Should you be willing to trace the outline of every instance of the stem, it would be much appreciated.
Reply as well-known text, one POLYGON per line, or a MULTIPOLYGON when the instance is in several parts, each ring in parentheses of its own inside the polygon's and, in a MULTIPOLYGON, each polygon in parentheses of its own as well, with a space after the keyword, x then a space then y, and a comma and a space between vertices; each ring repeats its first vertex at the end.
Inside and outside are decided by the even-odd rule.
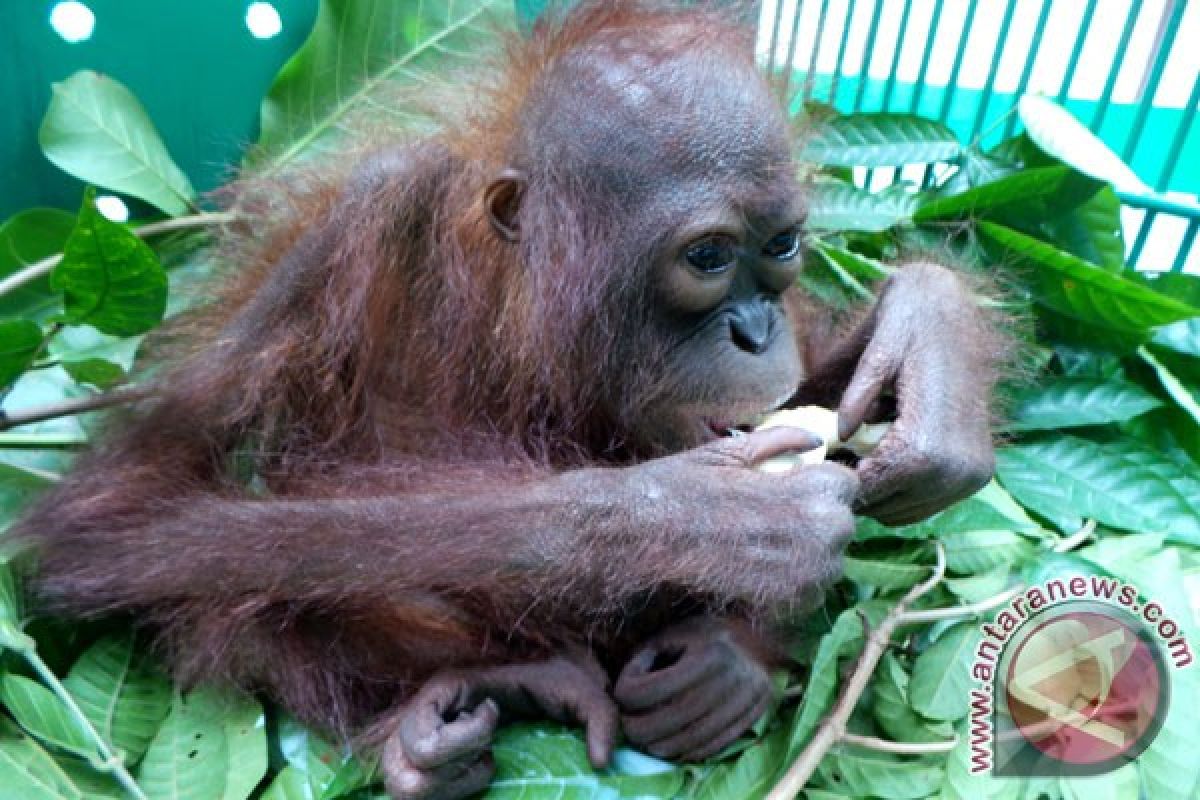
POLYGON ((898 742, 882 739, 877 737, 860 735, 847 732, 840 738, 843 743, 851 744, 877 751, 903 755, 916 755, 946 753, 952 751, 958 743, 957 737, 948 740, 924 743, 914 743, 898 742))
POLYGON ((1007 590, 984 600, 973 603, 943 608, 906 612, 900 621, 901 625, 924 624, 949 619, 978 615, 1002 605, 1012 599, 1021 589, 1019 587, 1007 590))
POLYGON ((905 595, 880 623, 875 631, 866 631, 866 643, 851 675, 832 710, 818 727, 812 739, 796 759, 773 789, 766 796, 765 800, 793 800, 805 786, 820 762, 832 746, 846 738, 846 725, 859 699, 865 690, 880 659, 889 645, 891 637, 905 613, 906 608, 937 585, 944 577, 946 566, 944 547, 937 542, 937 562, 929 578, 913 587, 905 595))
POLYGON ((143 388, 132 387, 102 394, 68 400, 43 406, 11 412, 0 410, 0 431, 6 431, 12 428, 45 420, 74 415, 140 400, 150 395, 150 391, 143 388))
MULTIPOLYGON (((182 230, 214 226, 228 222, 234 218, 233 213, 200 213, 192 215, 183 216, 142 225, 132 229, 133 233, 142 238, 182 230)), ((0 281, 0 296, 5 295, 29 283, 50 273, 63 257, 63 253, 58 253, 35 262, 12 274, 0 281)))
POLYGON ((79 707, 73 697, 50 669, 35 651, 30 650, 23 653, 25 659, 39 677, 65 706, 77 724, 93 742, 102 760, 93 764, 96 768, 109 773, 117 780, 130 796, 139 800, 147 800, 146 796, 126 768, 120 756, 112 750, 79 707))

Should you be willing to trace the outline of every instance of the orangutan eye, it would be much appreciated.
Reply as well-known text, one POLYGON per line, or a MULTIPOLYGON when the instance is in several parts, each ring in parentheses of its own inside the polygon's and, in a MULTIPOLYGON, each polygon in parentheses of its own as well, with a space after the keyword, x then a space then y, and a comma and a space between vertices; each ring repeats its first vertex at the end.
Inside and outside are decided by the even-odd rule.
POLYGON ((721 274, 731 268, 735 263, 736 255, 733 241, 726 237, 713 236, 698 241, 689 246, 686 251, 686 258, 689 264, 701 272, 708 274, 721 274))
POLYGON ((791 260, 798 254, 800 247, 800 239, 798 231, 791 230, 779 234, 770 239, 763 248, 764 254, 777 260, 784 261, 791 260))

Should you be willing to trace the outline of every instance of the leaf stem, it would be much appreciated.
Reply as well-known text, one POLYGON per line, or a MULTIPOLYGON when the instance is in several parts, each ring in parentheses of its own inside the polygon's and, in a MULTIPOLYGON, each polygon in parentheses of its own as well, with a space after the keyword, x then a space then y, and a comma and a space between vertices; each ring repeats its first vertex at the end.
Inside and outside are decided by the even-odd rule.
MULTIPOLYGON (((132 229, 133 233, 142 238, 183 230, 216 226, 232 220, 235 216, 227 211, 218 213, 201 213, 164 220, 139 226, 132 229)), ((35 262, 16 272, 0 280, 0 296, 3 296, 29 283, 50 273, 61 260, 64 254, 58 253, 35 262)))
POLYGON ((835 744, 846 739, 846 725, 859 699, 867 687, 877 665, 890 643, 891 637, 909 606, 940 583, 945 574, 946 562, 944 546, 937 542, 937 563, 926 580, 912 587, 873 631, 865 630, 866 642, 855 667, 832 710, 820 724, 813 737, 772 790, 766 796, 765 800, 792 800, 799 795, 822 759, 835 744))
POLYGON ((131 797, 137 800, 148 800, 146 796, 133 777, 126 768, 120 756, 113 751, 79 707, 73 697, 49 667, 34 650, 27 650, 22 653, 26 661, 42 681, 64 705, 82 731, 92 740, 102 760, 93 762, 93 766, 112 775, 131 797))
POLYGON ((945 753, 950 752, 958 743, 957 737, 948 740, 922 743, 897 742, 876 737, 859 735, 847 732, 842 737, 841 741, 848 744, 852 744, 872 750, 903 755, 915 755, 945 753))

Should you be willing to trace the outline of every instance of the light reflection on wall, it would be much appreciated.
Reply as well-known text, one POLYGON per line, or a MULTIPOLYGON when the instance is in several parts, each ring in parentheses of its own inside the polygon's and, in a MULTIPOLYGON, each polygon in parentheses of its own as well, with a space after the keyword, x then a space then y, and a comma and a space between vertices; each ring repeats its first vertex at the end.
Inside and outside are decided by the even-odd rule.
POLYGON ((91 9, 76 0, 64 0, 54 5, 50 13, 49 20, 51 26, 65 42, 74 43, 85 41, 91 37, 95 26, 95 16, 91 9))
POLYGON ((282 30, 282 22, 278 12, 269 2, 253 2, 247 7, 245 19, 246 26, 254 37, 260 39, 267 39, 278 35, 282 30))
POLYGON ((122 223, 128 221, 130 213, 128 208, 121 198, 113 195, 101 195, 96 197, 95 204, 98 211, 105 217, 114 222, 122 223))

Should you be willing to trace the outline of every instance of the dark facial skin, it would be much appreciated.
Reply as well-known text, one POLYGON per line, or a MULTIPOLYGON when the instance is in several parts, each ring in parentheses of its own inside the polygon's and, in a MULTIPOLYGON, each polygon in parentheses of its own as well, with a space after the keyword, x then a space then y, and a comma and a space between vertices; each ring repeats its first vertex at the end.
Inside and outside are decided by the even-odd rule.
POLYGON ((177 673, 189 679, 228 678, 266 691, 307 722, 352 735, 369 726, 393 797, 449 800, 474 793, 490 778, 488 746, 502 715, 536 715, 585 724, 593 763, 606 762, 619 719, 631 744, 673 758, 707 758, 744 733, 770 702, 766 674, 777 643, 763 621, 808 607, 839 574, 858 508, 889 523, 918 519, 979 488, 992 471, 987 408, 999 342, 960 277, 933 263, 901 268, 854 325, 828 326, 792 316, 804 207, 786 122, 732 26, 689 10, 670 17, 593 2, 579 12, 570 50, 542 61, 529 94, 523 74, 509 79, 521 112, 502 128, 463 121, 461 136, 387 148, 363 160, 321 212, 264 235, 250 283, 231 296, 206 343, 164 380, 160 396, 32 510, 13 534, 39 548, 38 597, 60 614, 136 614, 168 643, 177 673), (837 406, 845 432, 894 404, 897 421, 875 454, 852 469, 833 462, 770 475, 755 468, 769 457, 816 447, 813 435, 790 427, 725 438, 720 432, 786 402, 837 406), (259 462, 270 493, 243 492, 226 470, 251 442, 269 444, 259 462), (689 620, 637 611, 673 592, 697 607, 738 609, 737 614, 689 620))

